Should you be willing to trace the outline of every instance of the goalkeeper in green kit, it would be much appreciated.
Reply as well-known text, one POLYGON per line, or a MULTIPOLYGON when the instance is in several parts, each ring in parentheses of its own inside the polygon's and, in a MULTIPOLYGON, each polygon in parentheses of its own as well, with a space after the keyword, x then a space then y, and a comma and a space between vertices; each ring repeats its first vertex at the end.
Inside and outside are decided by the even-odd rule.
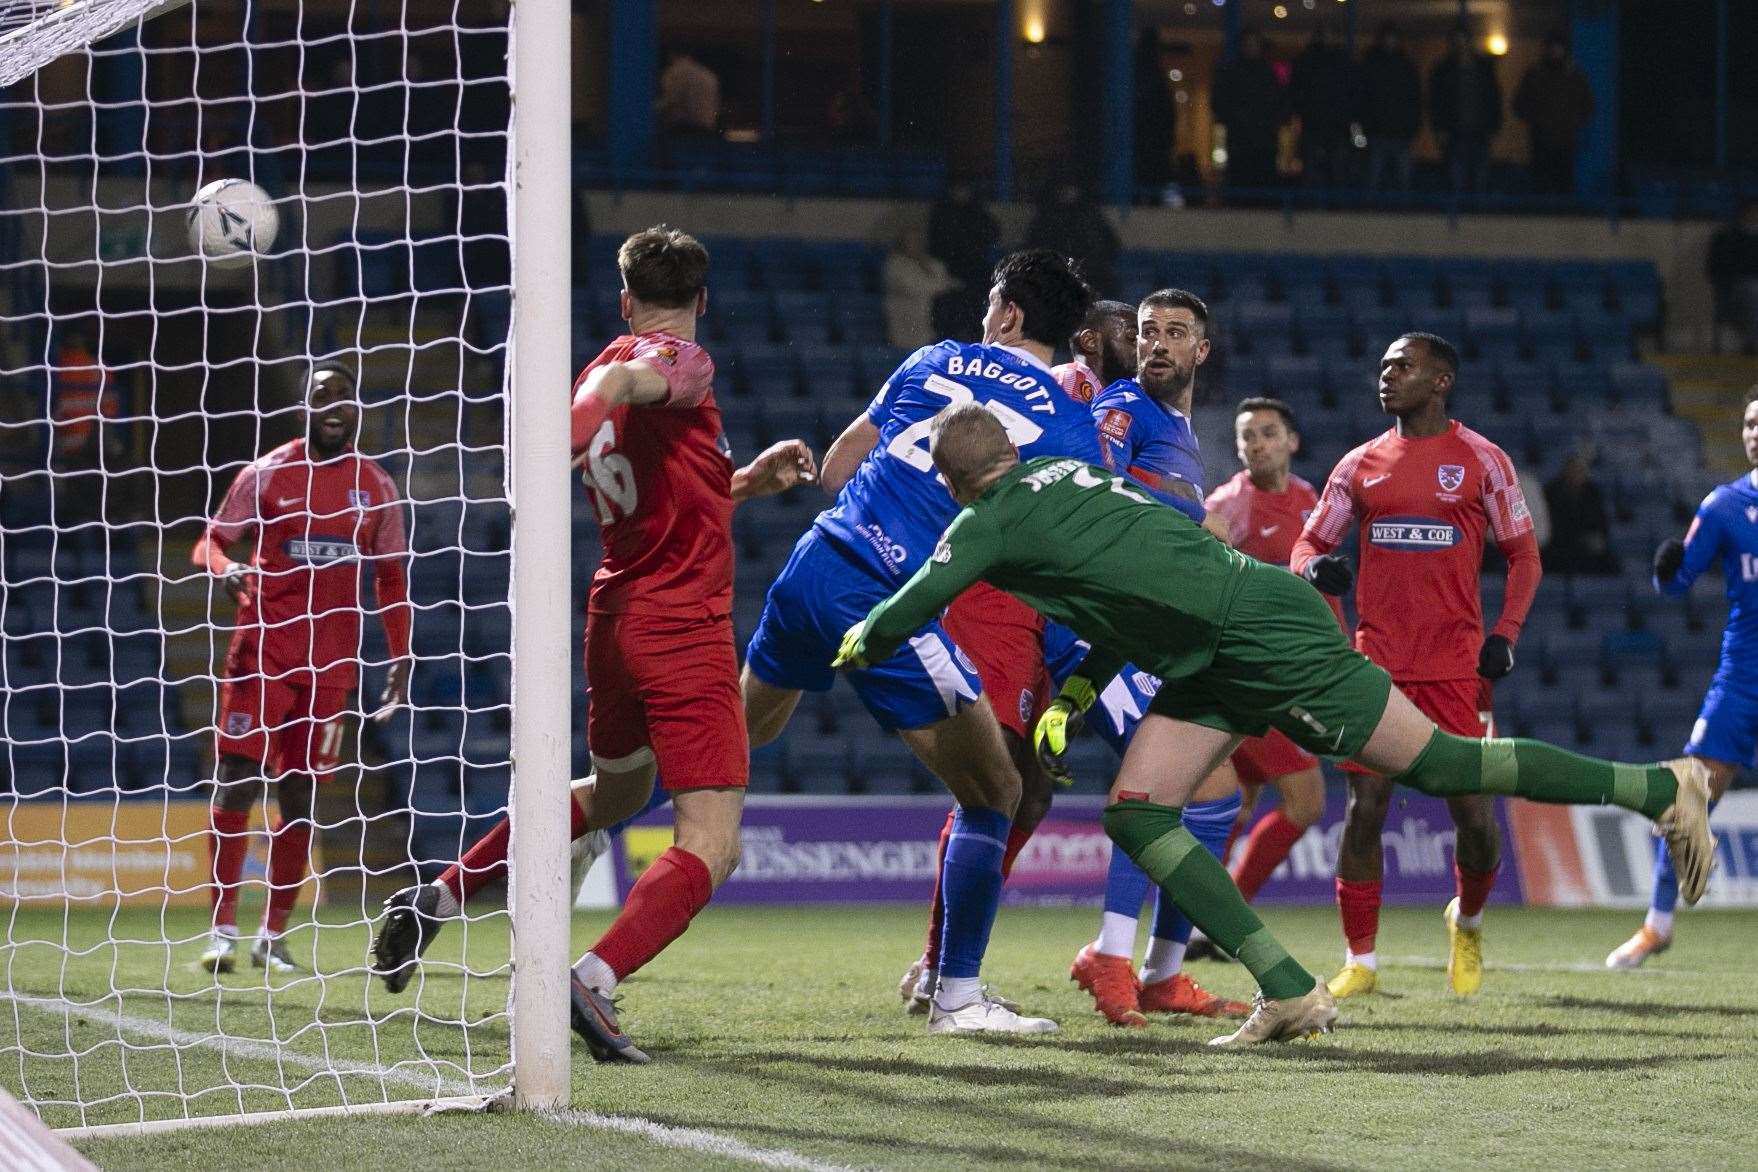
POLYGON ((1133 482, 1072 458, 1043 458, 1021 465, 1002 424, 979 404, 951 408, 936 420, 931 457, 958 501, 965 506, 920 572, 845 635, 836 667, 880 662, 975 581, 986 581, 1078 632, 1094 649, 1036 725, 1037 751, 1055 776, 1078 718, 1126 660, 1164 680, 1120 767, 1102 821, 1108 836, 1147 872, 1207 936, 1247 966, 1261 987, 1249 1019, 1214 1045, 1247 1045, 1327 1031, 1338 1013, 1329 992, 1284 950, 1241 897, 1222 866, 1180 824, 1180 809, 1195 786, 1230 754, 1241 738, 1276 728, 1310 751, 1356 762, 1434 797, 1494 793, 1553 803, 1616 804, 1654 819, 1674 856, 1683 898, 1694 904, 1704 892, 1713 858, 1705 771, 1690 758, 1649 766, 1610 763, 1527 739, 1469 739, 1442 732, 1394 688, 1387 673, 1350 647, 1327 604, 1305 580, 1237 553, 1133 482))

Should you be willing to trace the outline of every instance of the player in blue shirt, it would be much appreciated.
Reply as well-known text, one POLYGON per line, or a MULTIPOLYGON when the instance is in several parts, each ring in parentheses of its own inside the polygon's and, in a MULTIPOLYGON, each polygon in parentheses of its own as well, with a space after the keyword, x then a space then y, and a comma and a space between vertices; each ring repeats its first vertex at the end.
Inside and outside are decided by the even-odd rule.
MULTIPOLYGON (((1661 545, 1654 558, 1654 585, 1663 594, 1683 597, 1702 573, 1719 562, 1730 607, 1718 666, 1683 752, 1708 766, 1713 804, 1725 791, 1738 769, 1758 764, 1758 391, 1755 387, 1744 409, 1742 431, 1744 451, 1753 471, 1715 489, 1702 502, 1683 542, 1671 538, 1661 545)), ((1608 969, 1633 969, 1672 944, 1673 914, 1678 894, 1676 876, 1665 841, 1657 842, 1654 883, 1650 907, 1639 931, 1605 958, 1608 969)))
MULTIPOLYGON (((1114 382, 1093 399, 1092 409, 1107 467, 1125 472, 1201 521, 1204 471, 1200 449, 1189 421, 1196 371, 1210 354, 1208 307, 1198 296, 1180 289, 1163 289, 1147 296, 1137 309, 1137 377, 1114 382)), ((1148 1023, 1143 1010, 1243 1017, 1250 1007, 1209 994, 1181 972, 1192 925, 1168 898, 1158 900, 1150 944, 1140 974, 1132 966, 1138 918, 1151 881, 1123 851, 1112 852, 1099 937, 1079 952, 1070 977, 1094 996, 1097 1009, 1115 1025, 1140 1028, 1148 1023)), ((1109 683, 1086 716, 1091 728, 1121 758, 1160 681, 1130 666, 1109 683)), ((1183 812, 1183 822, 1210 851, 1220 858, 1241 806, 1237 776, 1228 764, 1204 782, 1183 812)), ((1057 689, 1077 669, 1087 647, 1066 628, 1052 622, 1045 630, 1046 663, 1057 689)))
MULTIPOLYGON (((1002 421, 1022 456, 1065 455, 1098 462, 1100 455, 1089 412, 1062 391, 1048 365, 1057 345, 1078 327, 1092 294, 1065 259, 1042 249, 1011 255, 996 268, 980 345, 945 341, 912 354, 827 453, 821 477, 827 488, 841 487, 834 505, 819 515, 770 589, 742 676, 750 744, 760 746, 778 737, 803 691, 825 691, 835 678, 831 665, 846 630, 902 585, 931 555, 959 508, 932 464, 928 448, 933 419, 949 406, 979 402, 1002 421)), ((947 784, 958 804, 942 872, 944 916, 937 991, 928 1015, 931 1033, 1046 1032, 1057 1028, 1048 1019, 1024 1018, 983 991, 977 976, 1000 896, 1002 859, 1022 781, 970 662, 936 621, 916 634, 888 660, 847 675, 858 696, 883 729, 897 733, 924 764, 947 784)))

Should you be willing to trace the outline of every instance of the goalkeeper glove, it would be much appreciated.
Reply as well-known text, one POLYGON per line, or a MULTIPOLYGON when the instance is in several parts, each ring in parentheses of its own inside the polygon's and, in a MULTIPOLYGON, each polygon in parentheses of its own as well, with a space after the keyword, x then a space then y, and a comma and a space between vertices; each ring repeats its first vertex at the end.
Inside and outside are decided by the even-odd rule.
POLYGON ((1082 716, 1098 697, 1092 682, 1081 676, 1075 675, 1068 678, 1056 699, 1052 701, 1036 724, 1034 732, 1034 746, 1039 763, 1053 781, 1064 787, 1071 785, 1074 779, 1065 762, 1065 756, 1072 737, 1078 732, 1082 716))
POLYGON ((1353 573, 1347 559, 1336 555, 1323 555, 1311 559, 1302 572, 1302 576, 1317 589, 1329 595, 1340 596, 1350 588, 1353 580, 1353 573))
POLYGON ((1496 680, 1504 677, 1512 671, 1515 664, 1514 648, 1507 638, 1492 634, 1486 638, 1482 646, 1477 670, 1479 675, 1486 680, 1496 680))
POLYGON ((831 664, 834 669, 846 668, 863 669, 871 665, 867 661, 864 641, 866 620, 864 619, 852 626, 845 632, 838 651, 831 664))
POLYGON ((1670 582, 1677 574, 1683 563, 1685 548, 1683 543, 1677 539, 1667 539, 1657 548, 1653 561, 1653 570, 1656 580, 1661 583, 1670 582))

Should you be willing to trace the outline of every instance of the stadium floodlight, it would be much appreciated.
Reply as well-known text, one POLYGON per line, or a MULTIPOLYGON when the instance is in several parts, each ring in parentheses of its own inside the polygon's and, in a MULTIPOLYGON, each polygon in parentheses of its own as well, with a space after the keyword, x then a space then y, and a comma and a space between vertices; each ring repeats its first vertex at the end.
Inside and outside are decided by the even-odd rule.
POLYGON ((61 1133, 88 1136, 448 1104, 558 1108, 569 1098, 567 802, 572 734, 569 452, 569 7, 565 0, 363 8, 292 0, 29 0, 1 5, 0 180, 0 951, 0 1084, 61 1133), (398 995, 371 971, 370 940, 386 894, 455 860, 477 832, 512 813, 507 908, 475 903, 398 995), (278 807, 318 772, 308 869, 291 920, 260 959, 250 945, 304 871, 304 839, 275 829, 278 807), (210 811, 219 735, 235 768, 259 735, 267 755, 244 823, 210 811), (203 961, 214 942, 213 857, 241 839, 237 953, 203 961), (346 434, 351 400, 356 451, 382 469, 347 485, 346 505, 318 506, 323 446, 346 434), (378 714, 405 615, 411 619, 409 702, 378 714), (360 684, 334 722, 298 697, 356 673, 360 684), (320 458, 294 457, 295 491, 263 459, 303 436, 320 458), (235 590, 303 602, 295 617, 240 609, 235 590), (329 361, 358 376, 344 397, 313 366, 329 361), (219 573, 191 564, 198 540, 220 542, 219 573), (351 649, 342 669, 317 647, 338 631, 351 649), (405 565, 407 603, 378 571, 405 565), (256 648, 251 672, 229 653, 235 637, 256 648), (228 569, 266 541, 274 557, 228 569), (243 500, 243 519, 208 525, 243 500))

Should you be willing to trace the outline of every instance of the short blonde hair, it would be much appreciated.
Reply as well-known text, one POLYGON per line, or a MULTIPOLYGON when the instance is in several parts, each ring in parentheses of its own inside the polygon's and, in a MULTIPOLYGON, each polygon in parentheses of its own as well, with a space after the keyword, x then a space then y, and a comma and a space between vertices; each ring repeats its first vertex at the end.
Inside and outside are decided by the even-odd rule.
POLYGON ((932 430, 930 452, 935 465, 956 492, 963 486, 968 486, 993 469, 1017 462, 1017 453, 1007 435, 1004 425, 981 404, 969 403, 947 409, 936 417, 932 430))

